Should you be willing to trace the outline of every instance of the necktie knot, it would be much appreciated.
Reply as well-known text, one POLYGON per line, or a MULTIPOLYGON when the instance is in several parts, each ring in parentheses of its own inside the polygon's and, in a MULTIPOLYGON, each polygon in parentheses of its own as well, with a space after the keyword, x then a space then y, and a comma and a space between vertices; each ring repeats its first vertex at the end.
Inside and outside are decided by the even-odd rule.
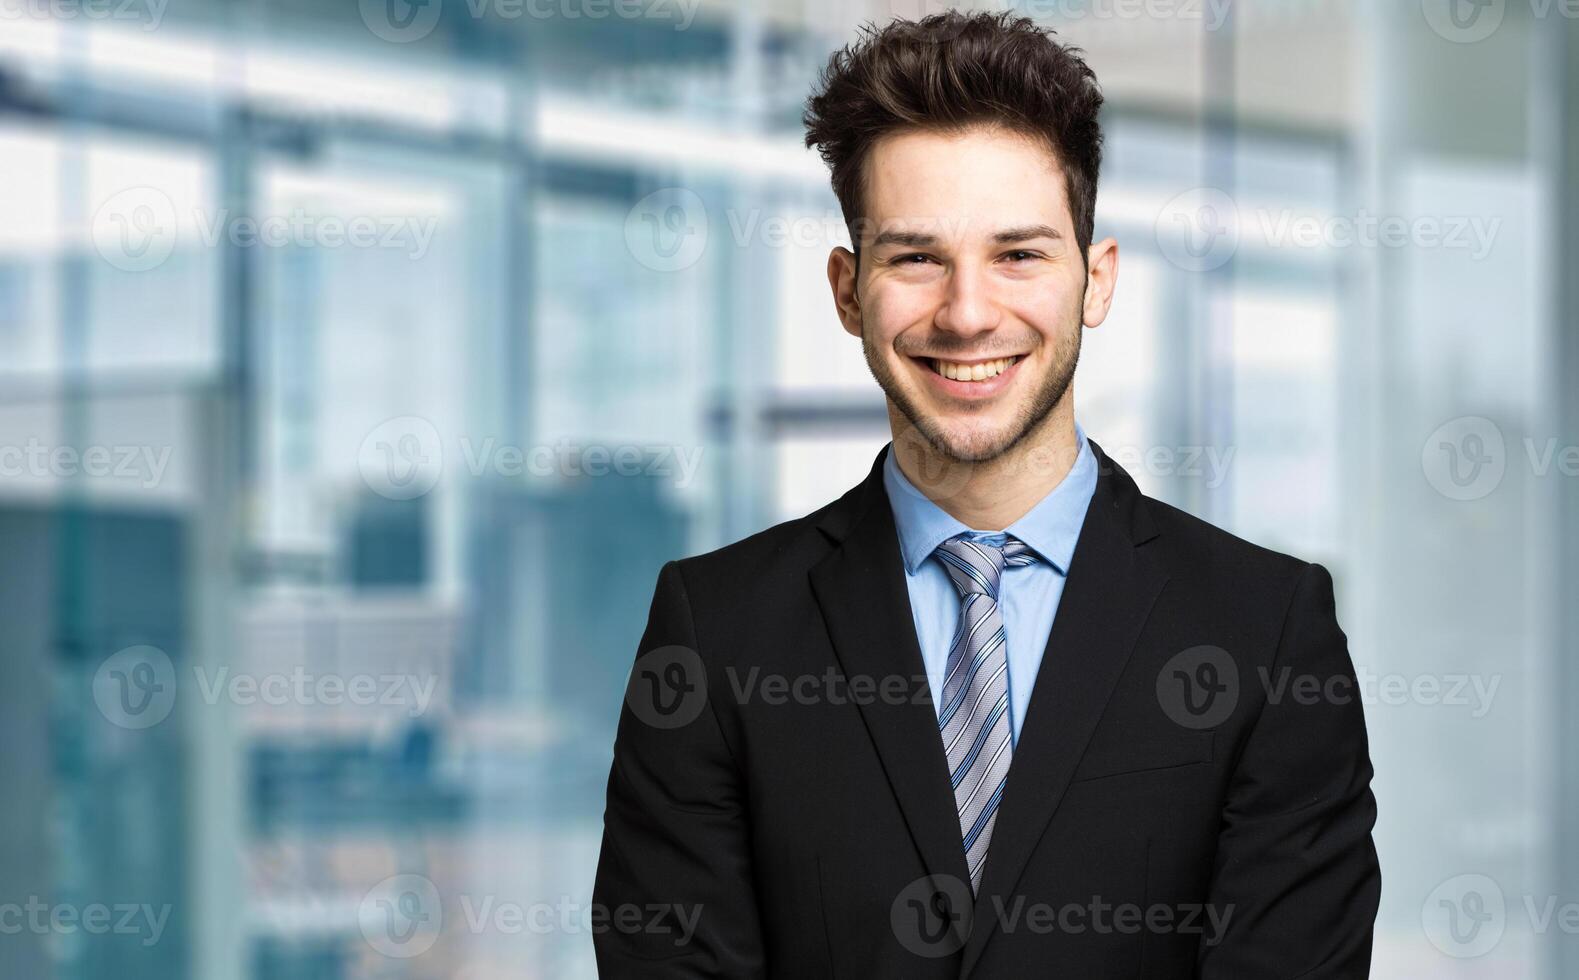
POLYGON ((961 535, 945 541, 936 548, 936 554, 962 598, 981 593, 996 601, 998 596, 1002 573, 1005 568, 1032 564, 1038 560, 1036 553, 1022 541, 1007 535, 997 535, 987 538, 973 538, 961 535))

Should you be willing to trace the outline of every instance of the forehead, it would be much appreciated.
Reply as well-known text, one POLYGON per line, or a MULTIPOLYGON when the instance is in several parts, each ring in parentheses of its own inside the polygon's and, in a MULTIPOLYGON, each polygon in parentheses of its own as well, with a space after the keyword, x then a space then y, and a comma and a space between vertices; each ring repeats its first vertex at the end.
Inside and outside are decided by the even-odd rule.
POLYGON ((866 220, 881 229, 945 220, 950 228, 990 233, 994 228, 1037 220, 1063 229, 1071 224, 1062 169, 1050 147, 1032 137, 1000 128, 976 127, 957 132, 911 129, 885 135, 875 142, 865 161, 862 209, 866 220))

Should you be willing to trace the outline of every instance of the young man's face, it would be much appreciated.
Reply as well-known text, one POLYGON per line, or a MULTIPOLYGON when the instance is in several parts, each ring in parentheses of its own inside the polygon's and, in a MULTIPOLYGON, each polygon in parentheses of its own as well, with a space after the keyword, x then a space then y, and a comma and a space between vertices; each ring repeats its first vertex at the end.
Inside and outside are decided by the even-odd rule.
POLYGON ((1077 243, 1061 170, 1046 147, 1001 129, 976 128, 956 135, 911 130, 881 138, 867 157, 859 268, 842 248, 830 257, 829 272, 846 330, 860 337, 869 367, 893 406, 946 458, 980 462, 1004 453, 1037 427, 1068 392, 1078 356, 1082 321, 1096 325, 1106 313, 1108 288, 1099 288, 1100 310, 1086 310, 1087 270, 1077 243))

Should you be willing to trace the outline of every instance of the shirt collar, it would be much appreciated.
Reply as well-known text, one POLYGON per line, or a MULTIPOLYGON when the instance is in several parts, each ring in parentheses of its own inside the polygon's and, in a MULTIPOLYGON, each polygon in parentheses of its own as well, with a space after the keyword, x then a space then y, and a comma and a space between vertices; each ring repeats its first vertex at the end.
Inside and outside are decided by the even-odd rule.
MULTIPOLYGON (((1068 475, 1029 511, 1002 531, 1024 542, 1065 576, 1097 481, 1097 464, 1080 424, 1076 422, 1077 457, 1068 475)), ((903 559, 908 573, 914 575, 940 544, 958 535, 988 536, 999 532, 977 531, 964 525, 915 488, 898 466, 890 443, 883 467, 884 486, 893 511, 903 559)))

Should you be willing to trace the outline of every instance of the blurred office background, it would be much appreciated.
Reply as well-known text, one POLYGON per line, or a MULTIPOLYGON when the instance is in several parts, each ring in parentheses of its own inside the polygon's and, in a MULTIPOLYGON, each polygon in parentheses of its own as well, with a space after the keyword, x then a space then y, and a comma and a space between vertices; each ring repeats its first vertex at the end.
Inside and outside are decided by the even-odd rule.
MULTIPOLYGON (((931 12, 924 0, 335 0, 0 0, 0 868, 0 976, 44 980, 591 977, 589 899, 615 715, 659 566, 815 508, 861 478, 887 435, 882 404, 854 342, 836 326, 821 269, 844 234, 822 164, 800 146, 799 109, 819 65, 862 21, 931 12)), ((1368 696, 1384 881, 1375 977, 1579 977, 1579 553, 1579 22, 1559 1, 1055 0, 1022 8, 1086 50, 1109 98, 1098 230, 1123 246, 1117 309, 1086 341, 1076 385, 1081 422, 1152 493, 1260 543, 1326 563, 1368 696)))

